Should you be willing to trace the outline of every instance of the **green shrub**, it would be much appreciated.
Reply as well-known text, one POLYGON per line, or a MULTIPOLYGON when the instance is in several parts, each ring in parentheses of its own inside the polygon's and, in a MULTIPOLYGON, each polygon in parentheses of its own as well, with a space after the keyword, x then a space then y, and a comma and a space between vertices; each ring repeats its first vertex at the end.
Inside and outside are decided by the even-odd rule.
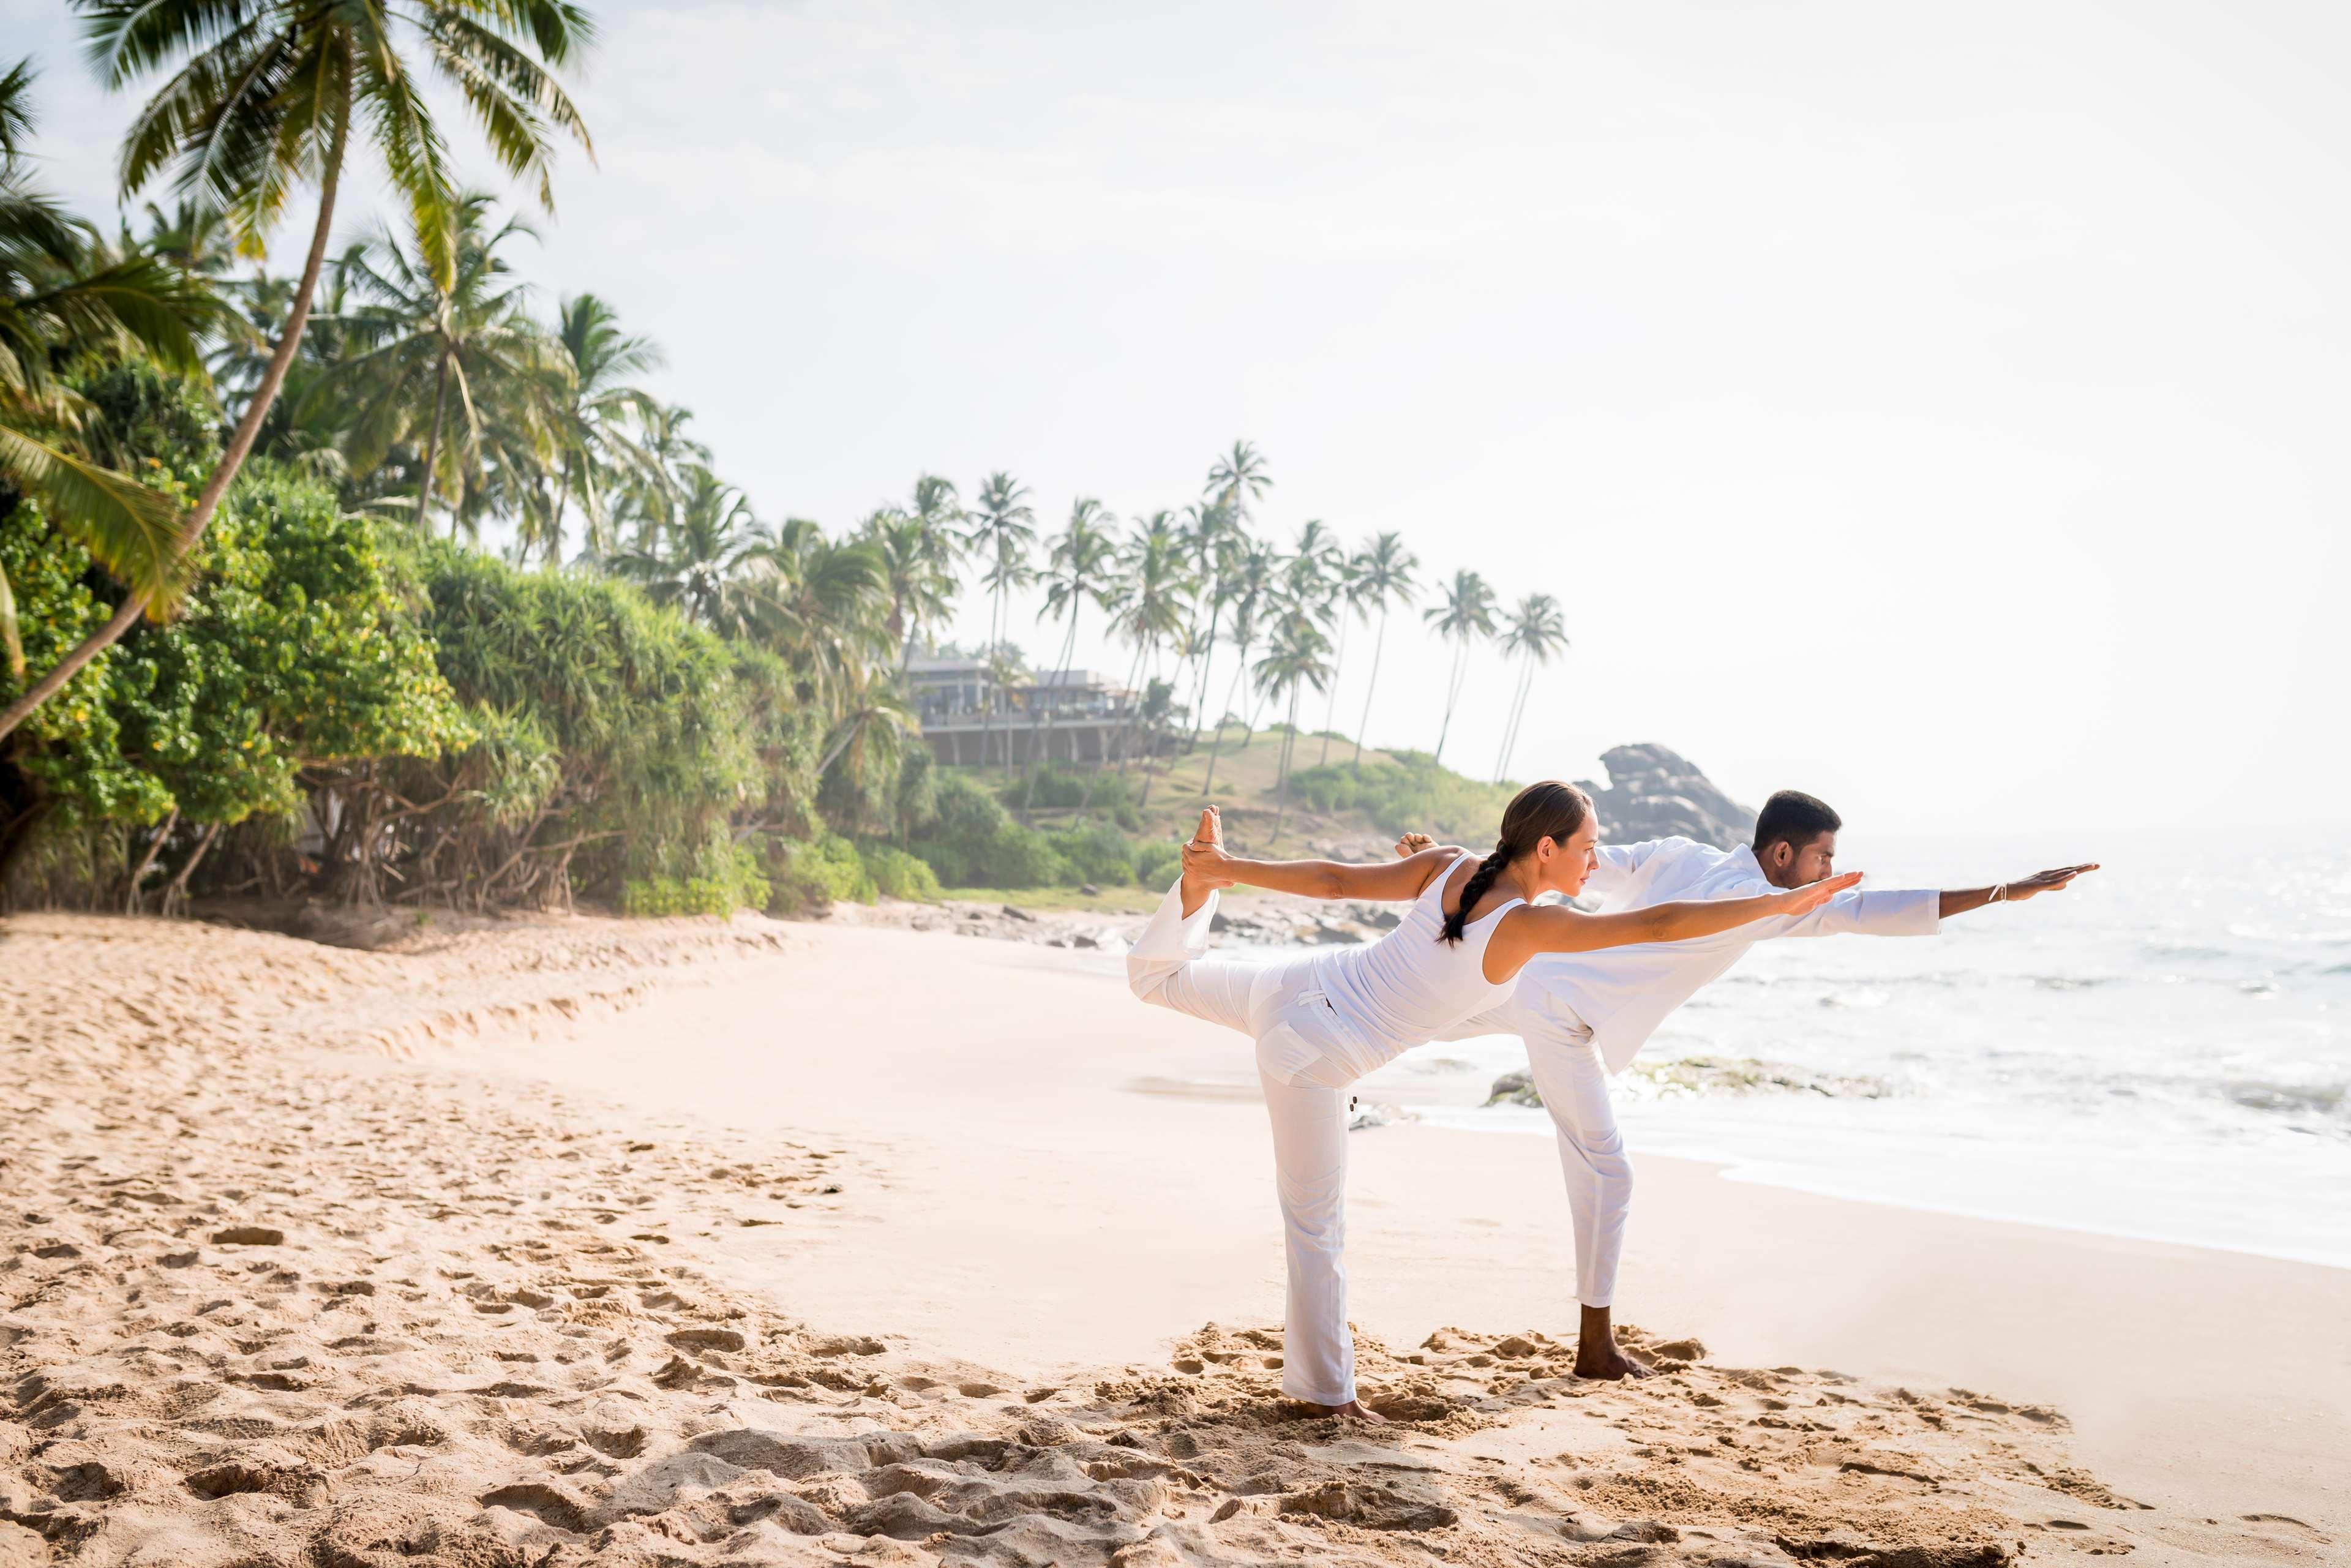
POLYGON ((1127 778, 1106 769, 1071 768, 1052 763, 1032 766, 1017 782, 1007 787, 1007 798, 1038 810, 1062 810, 1084 807, 1116 816, 1119 807, 1130 805, 1133 792, 1127 778))
POLYGON ((1181 849, 1179 844, 1164 841, 1155 841, 1138 844, 1135 851, 1134 881, 1147 887, 1161 888, 1173 882, 1181 870, 1181 849))
POLYGON ((976 865, 977 884, 1006 887, 1052 885, 1067 881, 1067 868, 1045 836, 1018 825, 1011 825, 984 846, 976 865))
POLYGON ((994 794, 966 773, 949 772, 937 778, 932 789, 928 820, 918 825, 917 836, 932 839, 980 840, 989 838, 1011 825, 1011 819, 994 794))
POLYGON ((779 846, 781 863, 769 903, 772 912, 783 914, 822 910, 836 902, 872 903, 879 892, 854 843, 829 831, 806 842, 784 841, 779 846))
POLYGON ((1472 843, 1492 838, 1514 789, 1475 781, 1442 768, 1425 753, 1397 752, 1394 762, 1369 762, 1361 768, 1339 764, 1294 771, 1289 782, 1294 796, 1309 810, 1324 813, 1362 812, 1383 832, 1418 831, 1472 843))
POLYGON ((942 894, 941 883, 930 865, 911 852, 887 844, 865 844, 858 850, 869 880, 882 895, 899 899, 935 903, 942 894))
POLYGON ((1071 885, 1088 883, 1124 885, 1134 880, 1134 850, 1128 839, 1110 823, 1098 822, 1049 835, 1053 850, 1066 866, 1063 881, 1071 885))
POLYGON ((727 916, 741 908, 764 909, 771 900, 771 886, 747 852, 729 845, 713 858, 719 862, 709 874, 684 877, 658 875, 627 880, 623 884, 618 906, 623 914, 637 916, 706 915, 727 916))
POLYGON ((624 883, 620 906, 623 914, 639 916, 696 915, 726 916, 743 907, 762 907, 768 902, 769 887, 766 880, 755 874, 747 879, 655 877, 632 880, 624 883))
POLYGON ((938 778, 932 791, 933 823, 926 833, 912 841, 911 851, 932 868, 938 882, 945 885, 1014 888, 1060 884, 1068 879, 1068 868, 1045 837, 1015 822, 993 793, 965 773, 946 773, 938 778))

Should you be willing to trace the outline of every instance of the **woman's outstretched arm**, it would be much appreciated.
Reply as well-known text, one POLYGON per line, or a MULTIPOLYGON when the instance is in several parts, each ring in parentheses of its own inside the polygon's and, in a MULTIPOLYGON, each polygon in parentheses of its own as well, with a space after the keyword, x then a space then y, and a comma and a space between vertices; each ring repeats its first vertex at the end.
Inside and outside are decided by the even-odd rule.
POLYGON ((1403 859, 1370 864, 1356 864, 1327 860, 1264 861, 1232 855, 1219 845, 1196 841, 1184 846, 1184 867, 1186 876, 1203 876, 1217 883, 1238 883, 1320 898, 1405 902, 1417 897, 1455 857, 1433 849, 1403 859))
POLYGON ((1486 967, 1489 978, 1499 967, 1512 971, 1528 960, 1546 953, 1583 952, 1635 944, 1677 941, 1717 935, 1757 920, 1806 914, 1861 881, 1861 872, 1829 877, 1792 890, 1743 898, 1666 902, 1635 910, 1611 914, 1585 914, 1565 905, 1528 905, 1513 911, 1494 934, 1486 967))

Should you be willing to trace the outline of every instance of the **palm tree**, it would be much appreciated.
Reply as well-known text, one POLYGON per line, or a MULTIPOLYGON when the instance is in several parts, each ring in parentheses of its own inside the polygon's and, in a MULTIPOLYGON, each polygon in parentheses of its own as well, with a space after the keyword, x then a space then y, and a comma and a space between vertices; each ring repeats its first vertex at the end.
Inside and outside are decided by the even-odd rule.
MULTIPOLYGON (((991 649, 1003 643, 1006 599, 1008 592, 1035 580, 1028 557, 1035 542, 1034 514, 1027 488, 1007 472, 998 470, 982 482, 967 536, 970 550, 983 561, 981 585, 994 596, 988 643, 991 649)), ((994 687, 983 718, 982 763, 984 767, 1002 686, 994 687)), ((1011 773, 1011 745, 1008 734, 1004 765, 1008 780, 1011 773)))
MULTIPOLYGON (((1344 559, 1325 525, 1314 520, 1302 527, 1295 551, 1280 559, 1273 588, 1273 621, 1277 627, 1288 618, 1308 618, 1321 629, 1329 629, 1337 620, 1336 601, 1329 574, 1332 562, 1344 559)), ((1243 747, 1248 746, 1254 717, 1244 730, 1243 747)), ((1264 706, 1261 689, 1259 709, 1264 706)))
MULTIPOLYGON (((927 620, 944 622, 955 591, 955 570, 965 547, 962 530, 969 521, 953 482, 938 475, 923 475, 915 480, 911 507, 904 514, 915 528, 911 551, 943 580, 944 603, 938 614, 927 620)), ((909 639, 902 653, 901 666, 910 658, 914 636, 920 633, 922 622, 909 628, 909 639)))
MULTIPOLYGON (((1113 632, 1135 649, 1126 685, 1131 693, 1146 689, 1160 649, 1185 634, 1196 582, 1190 571, 1187 536, 1164 509, 1142 522, 1123 549, 1113 615, 1113 632)), ((1132 707, 1120 747, 1120 768, 1123 770, 1143 704, 1139 701, 1132 707)), ((1143 801, 1147 802, 1152 768, 1147 760, 1143 801)), ((1145 756, 1155 760, 1155 750, 1145 756)))
POLYGON ((551 565, 560 562, 564 517, 576 486, 588 517, 590 543, 596 542, 603 478, 616 464, 624 417, 651 414, 659 405, 627 379, 661 370, 667 363, 664 351, 649 339, 622 331, 613 308, 592 293, 560 299, 555 341, 566 371, 560 427, 562 470, 546 540, 546 560, 551 565))
POLYGON ((236 264, 235 237, 225 214, 216 206, 183 193, 167 214, 152 200, 142 204, 148 225, 143 235, 133 236, 126 221, 122 224, 120 250, 161 258, 188 274, 217 281, 225 279, 236 264))
POLYGON ((1499 785, 1506 776, 1518 741, 1520 727, 1535 670, 1569 645, 1559 604, 1552 595, 1537 594, 1526 597, 1508 617, 1500 640, 1506 653, 1519 655, 1521 661, 1520 678, 1508 719, 1495 780, 1499 785))
POLYGON ((1381 661, 1389 612, 1398 603, 1410 607, 1419 590, 1415 575, 1419 564, 1417 558, 1403 547, 1399 534, 1392 531, 1380 534, 1353 562, 1354 577, 1352 599, 1364 615, 1377 614, 1374 657, 1353 763, 1358 772, 1381 661))
POLYGON ((1290 560, 1291 570, 1300 580, 1318 580, 1331 576, 1345 563, 1344 550, 1334 531, 1320 519, 1311 519, 1301 527, 1290 560))
POLYGON ((1451 719, 1466 675, 1468 652, 1474 639, 1494 635, 1496 598, 1490 587, 1475 571, 1458 570, 1451 584, 1442 591, 1442 602, 1424 612, 1424 620, 1456 646, 1439 737, 1431 761, 1440 761, 1451 719))
POLYGON ((846 668, 837 703, 839 712, 831 724, 815 773, 820 784, 839 762, 850 779, 853 797, 864 798, 870 782, 896 777, 909 733, 919 733, 919 722, 907 704, 904 691, 886 662, 860 660, 846 668))
POLYGON ((551 340, 534 323, 527 323, 519 361, 481 378, 475 384, 476 404, 465 426, 466 440, 454 446, 455 489, 448 501, 454 528, 477 538, 484 522, 497 517, 512 521, 510 554, 518 564, 537 553, 543 557, 555 530, 555 500, 569 374, 551 340))
MULTIPOLYGON (((533 184, 541 205, 552 209, 550 163, 559 133, 593 152, 583 120, 549 72, 585 52, 594 30, 584 11, 564 0, 514 5, 485 0, 383 0, 380 3, 314 5, 305 0, 76 0, 93 65, 109 89, 179 63, 131 124, 121 156, 119 184, 127 197, 171 168, 177 191, 225 210, 246 251, 257 255, 298 187, 315 182, 320 193, 309 246, 282 335, 214 471, 171 541, 170 559, 183 559, 202 536, 257 435, 297 352, 323 265, 353 126, 375 147, 395 195, 407 204, 421 252, 442 287, 454 287, 457 259, 455 196, 443 139, 403 47, 425 44, 434 72, 457 89, 504 172, 533 184)), ((3 737, 144 613, 156 593, 135 586, 110 619, 0 712, 3 737)))
MULTIPOLYGON (((200 369, 199 338, 225 316, 204 285, 154 256, 110 256, 92 233, 26 180, 22 156, 31 125, 29 62, 0 74, 0 478, 38 499, 52 522, 71 536, 140 602, 168 610, 181 583, 174 544, 178 502, 99 461, 82 439, 88 405, 65 384, 59 372, 68 367, 118 354, 145 354, 172 370, 193 373, 200 369)), ((25 664, 13 594, 0 572, 0 645, 12 678, 22 679, 25 664)), ((30 690, 9 708, 3 736, 41 699, 30 690)))
POLYGON ((859 694, 873 691, 868 669, 888 659, 886 580, 882 560, 870 542, 832 540, 811 520, 790 517, 775 529, 772 542, 746 560, 740 594, 747 636, 783 655, 795 669, 808 699, 837 716, 859 706, 859 694))
POLYGON ((1275 560, 1270 549, 1258 541, 1244 539, 1236 548, 1234 561, 1225 581, 1233 607, 1232 629, 1238 660, 1223 714, 1219 716, 1200 793, 1204 799, 1213 792, 1214 775, 1225 727, 1242 677, 1248 671, 1248 654, 1254 640, 1259 612, 1265 606, 1274 586, 1275 560))
POLYGON ((1330 644, 1310 606, 1293 606, 1280 617, 1267 654, 1256 664, 1257 685, 1267 697, 1279 703, 1286 694, 1288 700, 1287 726, 1278 767, 1276 840, 1286 815, 1287 783, 1297 735, 1297 711, 1301 694, 1308 686, 1321 692, 1331 678, 1330 644))
POLYGON ((1293 559, 1297 591, 1301 597, 1311 597, 1314 617, 1326 628, 1336 626, 1338 636, 1329 674, 1322 762, 1327 762, 1330 730, 1335 707, 1339 672, 1343 657, 1353 577, 1353 565, 1332 530, 1318 519, 1308 521, 1301 529, 1293 559))
POLYGON ((1117 520, 1093 497, 1076 498, 1065 531, 1052 541, 1046 574, 1046 613, 1058 622, 1066 615, 1069 622, 1050 687, 1038 686, 1031 737, 1042 730, 1042 744, 1032 746, 1037 762, 1023 794, 1022 811, 1029 810, 1037 778, 1050 751, 1050 726, 1057 721, 1074 653, 1082 605, 1089 599, 1105 610, 1118 553, 1116 542, 1108 530, 1117 520))
POLYGON ((1264 460, 1249 441, 1236 440, 1230 451, 1219 456, 1209 468, 1206 490, 1228 514, 1235 528, 1245 530, 1250 517, 1250 504, 1274 483, 1266 472, 1264 460))
POLYGON ((1204 718, 1205 697, 1220 615, 1227 600, 1227 570, 1242 535, 1228 509, 1216 500, 1202 500, 1186 507, 1181 537, 1197 587, 1190 638, 1191 656, 1197 660, 1194 703, 1194 739, 1204 718), (1198 609, 1207 608, 1208 620, 1204 637, 1198 624, 1198 609))
POLYGON ((747 629, 752 612, 747 598, 758 591, 747 579, 746 569, 769 553, 774 538, 757 519, 745 495, 699 464, 685 471, 686 490, 675 521, 655 542, 653 549, 633 549, 618 553, 607 563, 613 573, 639 583, 655 602, 671 605, 700 623, 739 635, 747 629))
POLYGON ((969 523, 969 516, 961 504, 956 487, 951 480, 937 475, 923 475, 916 479, 907 516, 921 525, 925 540, 924 554, 940 569, 950 572, 960 558, 964 546, 961 530, 969 523))
POLYGON ((478 462, 491 392, 521 392, 527 420, 550 439, 561 413, 539 377, 560 355, 522 307, 528 290, 496 252, 514 235, 536 235, 522 220, 511 218, 493 232, 487 229, 491 197, 474 192, 460 198, 456 221, 457 265, 444 282, 421 249, 413 254, 384 235, 357 248, 339 263, 338 273, 360 302, 337 319, 349 353, 308 396, 343 400, 351 405, 349 457, 357 471, 370 471, 423 423, 426 428, 414 517, 422 528, 446 455, 441 441, 453 400, 460 423, 454 467, 462 470, 478 462))
POLYGON ((713 461, 710 447, 684 434, 694 413, 682 406, 650 403, 632 409, 633 434, 620 439, 616 499, 601 521, 592 517, 589 555, 594 559, 616 548, 622 522, 631 525, 638 549, 650 549, 676 516, 683 494, 679 476, 713 461))
MULTIPOLYGON (((1248 536, 1252 505, 1273 484, 1261 455, 1248 441, 1236 440, 1229 451, 1213 460, 1206 478, 1204 499, 1217 507, 1221 545, 1212 538, 1210 546, 1220 549, 1219 560, 1228 560, 1248 536)), ((1211 601, 1211 630, 1204 647, 1196 706, 1204 697, 1216 642, 1214 622, 1217 611, 1228 598, 1221 584, 1211 601)))
POLYGON ((885 507, 868 515, 857 536, 872 547, 883 570, 888 607, 883 627, 898 651, 894 667, 904 669, 925 629, 944 622, 952 610, 955 580, 948 561, 941 558, 940 546, 946 537, 916 517, 885 507))

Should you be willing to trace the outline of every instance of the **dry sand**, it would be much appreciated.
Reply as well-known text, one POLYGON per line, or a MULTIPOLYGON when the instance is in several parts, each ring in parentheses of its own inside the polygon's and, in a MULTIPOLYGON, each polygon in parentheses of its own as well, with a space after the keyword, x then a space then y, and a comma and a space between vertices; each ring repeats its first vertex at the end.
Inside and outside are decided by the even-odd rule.
POLYGON ((0 923, 0 1561, 204 1565, 927 1563, 1985 1563, 2129 1551, 2147 1562, 2343 1562, 2350 1540, 2351 1273, 1855 1205, 1720 1181, 1703 1166, 1644 1160, 1625 1296, 1667 1375, 1638 1385, 1574 1380, 1562 1206, 1542 1143, 1391 1125, 1354 1137, 1356 1319, 1367 1394, 1395 1422, 1378 1429, 1313 1419, 1279 1397, 1279 1254, 1245 1044, 1127 999, 1113 965, 1094 956, 946 936, 738 922, 521 924, 367 954, 204 925, 32 915, 0 923))

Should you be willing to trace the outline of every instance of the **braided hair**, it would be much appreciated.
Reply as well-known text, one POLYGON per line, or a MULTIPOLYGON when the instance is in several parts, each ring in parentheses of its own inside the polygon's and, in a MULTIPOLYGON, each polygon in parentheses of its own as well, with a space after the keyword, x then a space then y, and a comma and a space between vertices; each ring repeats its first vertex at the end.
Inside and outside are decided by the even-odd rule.
POLYGON ((1562 845, 1583 826, 1592 811, 1592 803, 1584 791, 1573 785, 1552 779, 1528 786, 1515 796, 1504 813, 1497 846, 1474 870, 1462 889, 1458 908, 1446 915, 1437 940, 1448 945, 1460 943, 1465 935, 1469 913, 1506 867, 1520 857, 1532 852, 1541 840, 1547 837, 1562 845))

